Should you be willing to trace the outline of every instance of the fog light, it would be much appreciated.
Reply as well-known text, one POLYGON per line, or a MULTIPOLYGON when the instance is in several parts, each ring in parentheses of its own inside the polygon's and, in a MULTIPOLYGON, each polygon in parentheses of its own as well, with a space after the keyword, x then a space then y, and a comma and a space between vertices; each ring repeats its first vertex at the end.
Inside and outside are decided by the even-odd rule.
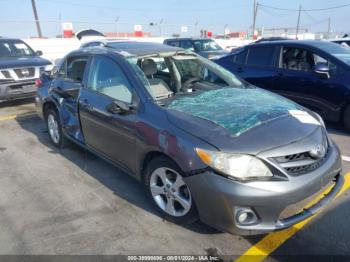
POLYGON ((236 213, 235 217, 238 224, 245 225, 249 225, 256 224, 258 221, 258 219, 255 213, 252 209, 248 208, 238 207, 240 208, 236 208, 236 213))

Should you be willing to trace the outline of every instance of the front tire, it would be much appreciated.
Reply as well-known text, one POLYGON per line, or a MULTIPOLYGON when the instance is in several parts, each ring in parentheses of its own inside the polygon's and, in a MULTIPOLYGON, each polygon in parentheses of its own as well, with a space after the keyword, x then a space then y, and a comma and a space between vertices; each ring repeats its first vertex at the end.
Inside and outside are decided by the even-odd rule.
POLYGON ((350 132, 350 105, 348 105, 344 111, 343 116, 343 125, 346 131, 350 132))
POLYGON ((47 127, 50 139, 54 146, 58 148, 63 148, 67 146, 68 142, 67 138, 63 135, 62 127, 61 124, 59 116, 57 110, 56 110, 52 108, 48 109, 45 115, 47 127))
POLYGON ((186 184, 183 178, 182 172, 178 166, 171 160, 165 157, 157 157, 149 163, 145 171, 145 183, 147 194, 150 199, 163 218, 178 224, 189 224, 195 222, 198 218, 197 212, 194 201, 189 188, 186 184))

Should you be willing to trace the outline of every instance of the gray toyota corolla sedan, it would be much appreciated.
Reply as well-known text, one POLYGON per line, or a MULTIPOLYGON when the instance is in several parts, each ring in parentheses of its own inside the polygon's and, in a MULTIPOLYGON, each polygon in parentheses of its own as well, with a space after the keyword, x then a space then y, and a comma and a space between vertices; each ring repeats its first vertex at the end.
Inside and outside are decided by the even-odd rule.
POLYGON ((238 234, 257 234, 289 227, 313 215, 332 200, 343 184, 339 149, 328 136, 322 120, 317 114, 284 98, 241 81, 236 76, 210 61, 195 54, 181 49, 158 44, 129 42, 125 43, 110 43, 103 47, 85 48, 70 53, 62 60, 61 64, 51 76, 43 75, 37 83, 38 87, 36 102, 38 114, 46 121, 51 141, 56 147, 63 147, 69 140, 111 162, 144 184, 149 197, 162 216, 176 223, 189 223, 198 219, 220 230, 238 234), (294 210, 289 207, 303 203, 328 185, 332 185, 331 190, 317 204, 307 209, 294 210))

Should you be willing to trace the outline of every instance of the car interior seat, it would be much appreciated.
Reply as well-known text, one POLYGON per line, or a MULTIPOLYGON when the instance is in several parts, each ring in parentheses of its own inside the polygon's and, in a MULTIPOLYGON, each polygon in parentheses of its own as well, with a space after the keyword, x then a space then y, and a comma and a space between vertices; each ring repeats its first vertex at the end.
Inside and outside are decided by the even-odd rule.
POLYGON ((313 61, 312 54, 306 50, 300 50, 296 57, 298 62, 298 70, 303 71, 310 71, 310 70, 312 67, 314 62, 313 61))
POLYGON ((156 78, 154 76, 157 72, 158 71, 156 63, 151 59, 143 59, 141 63, 141 68, 145 74, 150 84, 151 89, 152 93, 155 98, 166 98, 170 96, 173 92, 172 92, 167 84, 162 79, 156 78))
POLYGON ((294 54, 295 49, 289 49, 284 53, 283 60, 283 68, 293 70, 298 70, 298 62, 294 54))

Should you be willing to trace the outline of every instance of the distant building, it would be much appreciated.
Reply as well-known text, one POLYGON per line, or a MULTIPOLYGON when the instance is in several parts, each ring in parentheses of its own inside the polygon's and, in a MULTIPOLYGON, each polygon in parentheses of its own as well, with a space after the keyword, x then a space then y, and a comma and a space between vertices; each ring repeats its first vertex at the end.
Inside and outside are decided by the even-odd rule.
POLYGON ((138 32, 107 32, 103 34, 108 38, 117 38, 124 37, 128 38, 133 37, 151 37, 151 33, 149 32, 142 32, 142 35, 138 34, 136 33, 138 32))

